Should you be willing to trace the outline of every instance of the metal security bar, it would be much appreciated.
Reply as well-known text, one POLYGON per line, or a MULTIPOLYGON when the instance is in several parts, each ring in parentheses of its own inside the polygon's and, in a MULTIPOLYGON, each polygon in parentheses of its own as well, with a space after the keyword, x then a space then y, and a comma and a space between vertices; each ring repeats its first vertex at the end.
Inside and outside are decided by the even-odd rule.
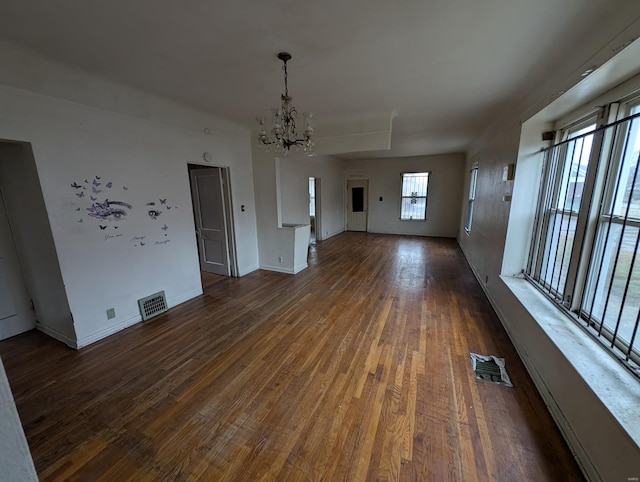
POLYGON ((542 178, 526 275, 533 283, 590 333, 610 348, 636 375, 640 376, 640 256, 639 252, 640 236, 640 107, 636 106, 628 117, 596 129, 592 126, 563 141, 545 149, 542 178))
POLYGON ((418 173, 402 173, 402 184, 401 211, 400 220, 426 220, 427 196, 429 177, 429 172, 420 172, 418 173))

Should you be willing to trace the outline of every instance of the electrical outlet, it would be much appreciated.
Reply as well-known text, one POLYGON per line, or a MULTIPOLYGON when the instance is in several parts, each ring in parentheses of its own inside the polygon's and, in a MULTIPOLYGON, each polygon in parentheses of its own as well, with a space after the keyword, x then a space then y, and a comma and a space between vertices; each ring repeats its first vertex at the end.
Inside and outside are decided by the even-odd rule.
POLYGON ((106 311, 107 317, 107 319, 111 319, 115 318, 116 314, 115 313, 115 309, 113 308, 111 308, 106 311))
POLYGON ((278 259, 279 263, 283 263, 283 258, 281 255, 278 259))

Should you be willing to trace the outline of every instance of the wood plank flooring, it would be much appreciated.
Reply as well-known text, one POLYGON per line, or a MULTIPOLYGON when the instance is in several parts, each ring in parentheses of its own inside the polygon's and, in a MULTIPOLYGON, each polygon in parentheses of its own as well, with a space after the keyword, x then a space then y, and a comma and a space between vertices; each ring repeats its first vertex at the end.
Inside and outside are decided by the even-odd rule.
POLYGON ((0 342, 0 350, 40 480, 232 480, 351 481, 376 480, 465 481, 566 481, 584 479, 454 240, 346 233, 312 247, 309 269, 294 276, 260 270, 238 279, 204 275, 205 294, 147 322, 135 326, 77 352, 35 331, 0 342), (469 352, 504 356, 514 388, 476 380, 471 371, 469 352))

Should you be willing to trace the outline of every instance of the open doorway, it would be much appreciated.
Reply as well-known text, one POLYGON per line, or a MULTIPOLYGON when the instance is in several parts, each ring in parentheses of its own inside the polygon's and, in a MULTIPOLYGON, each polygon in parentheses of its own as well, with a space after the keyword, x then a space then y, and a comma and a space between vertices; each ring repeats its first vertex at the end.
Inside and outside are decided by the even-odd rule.
POLYGON ((309 177, 309 205, 310 227, 310 245, 314 246, 317 240, 322 240, 322 233, 320 219, 321 219, 320 212, 321 208, 320 195, 320 178, 314 177, 309 177))
POLYGON ((237 276, 237 267, 231 196, 231 189, 229 179, 229 169, 224 167, 203 166, 188 164, 189 171, 196 235, 201 271, 226 276, 237 276))
POLYGON ((75 348, 77 337, 74 327, 47 211, 31 146, 28 142, 0 141, 0 340, 35 328, 75 348))

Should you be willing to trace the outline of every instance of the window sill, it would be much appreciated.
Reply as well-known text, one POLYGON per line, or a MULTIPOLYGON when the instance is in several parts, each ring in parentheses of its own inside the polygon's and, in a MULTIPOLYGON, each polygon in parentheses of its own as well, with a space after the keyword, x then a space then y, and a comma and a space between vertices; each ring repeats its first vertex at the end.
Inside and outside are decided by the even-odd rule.
POLYGON ((526 280, 508 276, 499 277, 569 362, 584 381, 634 442, 640 447, 640 424, 638 424, 638 408, 640 404, 640 381, 602 347, 600 343, 587 334, 526 280))

